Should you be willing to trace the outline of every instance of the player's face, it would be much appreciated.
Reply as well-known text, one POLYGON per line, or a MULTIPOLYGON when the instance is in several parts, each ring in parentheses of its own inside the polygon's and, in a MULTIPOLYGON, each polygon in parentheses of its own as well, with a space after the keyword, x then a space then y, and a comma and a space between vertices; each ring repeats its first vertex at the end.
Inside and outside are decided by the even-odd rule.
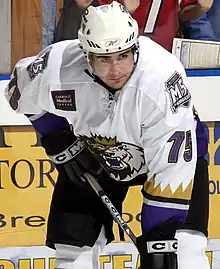
POLYGON ((119 53, 115 53, 103 55, 91 55, 91 65, 94 73, 106 84, 110 87, 116 89, 118 89, 122 87, 126 82, 129 78, 133 70, 134 63, 134 59, 133 54, 131 50, 128 51, 119 53))

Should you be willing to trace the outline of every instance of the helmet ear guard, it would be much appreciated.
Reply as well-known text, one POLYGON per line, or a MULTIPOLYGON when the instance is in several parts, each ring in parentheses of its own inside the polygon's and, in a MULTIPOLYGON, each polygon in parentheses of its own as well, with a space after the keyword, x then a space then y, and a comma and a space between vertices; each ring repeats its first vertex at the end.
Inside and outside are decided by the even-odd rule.
POLYGON ((105 54, 119 52, 124 51, 130 48, 136 44, 139 33, 138 26, 137 22, 131 16, 125 7, 121 4, 113 0, 112 4, 95 7, 91 6, 88 7, 82 16, 82 21, 81 26, 78 32, 78 36, 81 46, 86 53, 88 59, 88 53, 101 54, 105 54))

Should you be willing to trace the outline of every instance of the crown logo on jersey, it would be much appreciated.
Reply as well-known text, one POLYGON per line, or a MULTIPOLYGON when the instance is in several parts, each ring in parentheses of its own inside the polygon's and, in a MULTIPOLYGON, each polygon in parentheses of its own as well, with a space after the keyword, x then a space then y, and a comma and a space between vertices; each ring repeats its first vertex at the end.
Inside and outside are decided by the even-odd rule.
POLYGON ((87 143, 89 147, 92 143, 93 147, 97 142, 97 145, 102 145, 108 147, 108 146, 112 146, 117 144, 117 139, 115 136, 114 138, 101 136, 102 135, 97 135, 91 134, 91 137, 79 136, 79 138, 87 143))
POLYGON ((179 199, 184 200, 190 200, 191 196, 193 182, 194 181, 190 180, 188 185, 184 188, 185 183, 180 183, 178 187, 177 186, 175 190, 172 185, 169 184, 164 188, 162 190, 161 183, 156 183, 156 174, 154 174, 154 175, 150 180, 145 182, 144 186, 144 190, 146 194, 151 194, 149 195, 163 198, 179 199))

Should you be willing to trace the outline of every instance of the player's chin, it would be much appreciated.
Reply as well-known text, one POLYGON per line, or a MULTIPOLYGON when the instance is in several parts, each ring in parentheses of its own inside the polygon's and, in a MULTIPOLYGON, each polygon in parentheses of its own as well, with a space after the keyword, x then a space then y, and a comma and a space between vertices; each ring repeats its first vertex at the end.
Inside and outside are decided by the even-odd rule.
POLYGON ((114 89, 119 89, 123 87, 127 80, 127 78, 125 77, 123 77, 117 80, 111 79, 107 80, 107 83, 106 84, 110 87, 114 89))

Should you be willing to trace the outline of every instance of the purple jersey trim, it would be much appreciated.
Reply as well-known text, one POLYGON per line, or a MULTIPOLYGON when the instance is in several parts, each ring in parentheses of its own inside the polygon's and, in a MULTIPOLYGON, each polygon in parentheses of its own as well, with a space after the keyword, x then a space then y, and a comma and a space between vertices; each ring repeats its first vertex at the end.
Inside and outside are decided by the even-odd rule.
POLYGON ((204 157, 208 152, 208 138, 206 132, 206 128, 207 128, 203 122, 202 123, 198 117, 196 117, 197 124, 196 129, 197 147, 197 158, 204 157))
POLYGON ((170 208, 166 208, 143 204, 142 208, 141 217, 141 223, 142 231, 143 233, 147 232, 152 229, 158 225, 162 222, 169 220, 167 219, 172 219, 180 223, 180 225, 184 223, 188 210, 183 210, 170 208))
POLYGON ((31 120, 31 117, 34 115, 25 115, 28 117, 36 131, 41 135, 44 136, 53 135, 51 134, 56 133, 62 131, 70 131, 70 127, 68 122, 66 118, 55 115, 51 113, 47 112, 40 117, 35 120, 31 120))

